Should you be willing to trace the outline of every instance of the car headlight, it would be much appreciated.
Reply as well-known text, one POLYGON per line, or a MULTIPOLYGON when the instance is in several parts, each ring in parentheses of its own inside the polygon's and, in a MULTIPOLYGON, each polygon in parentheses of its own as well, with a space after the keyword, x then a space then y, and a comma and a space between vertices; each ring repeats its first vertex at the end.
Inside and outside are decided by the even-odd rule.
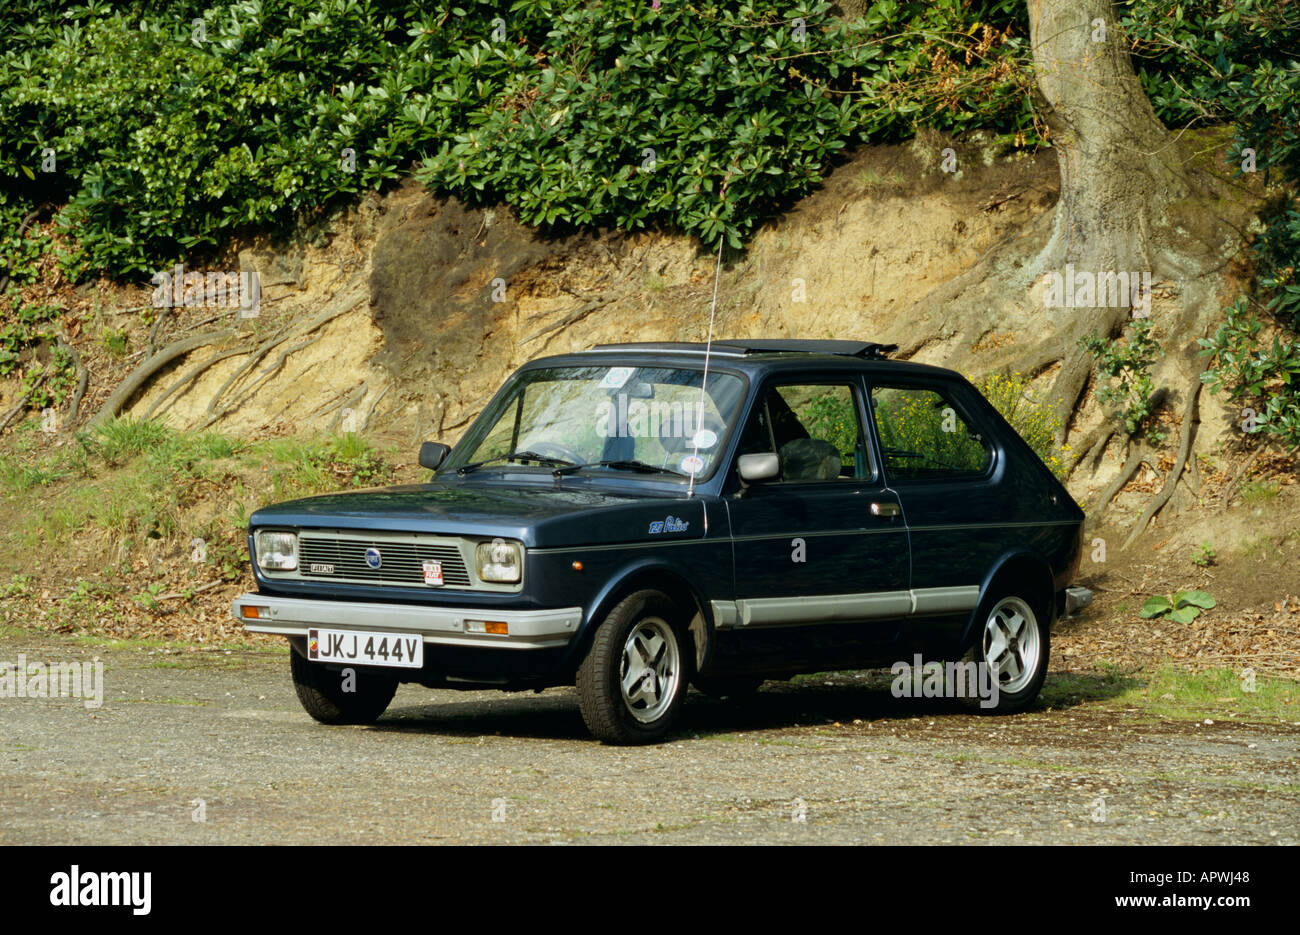
POLYGON ((293 533, 260 531, 255 534, 255 548, 258 564, 263 570, 280 571, 291 571, 298 568, 297 535, 293 533))
POLYGON ((520 543, 510 542, 499 538, 478 545, 476 550, 477 572, 479 579, 486 582, 505 583, 518 583, 521 579, 523 555, 520 543))

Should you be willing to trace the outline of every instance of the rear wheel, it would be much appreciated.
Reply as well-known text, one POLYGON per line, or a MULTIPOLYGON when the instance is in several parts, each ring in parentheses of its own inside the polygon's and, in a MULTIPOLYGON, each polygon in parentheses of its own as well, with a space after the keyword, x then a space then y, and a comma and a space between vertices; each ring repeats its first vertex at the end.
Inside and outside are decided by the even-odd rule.
POLYGON ((593 735, 607 744, 643 744, 658 741, 668 732, 685 696, 689 642, 685 636, 677 606, 663 593, 647 589, 633 594, 619 603, 599 625, 576 679, 582 717, 593 735))
POLYGON ((398 684, 396 679, 382 672, 358 666, 338 671, 308 660, 295 649, 290 652, 292 677, 299 700, 305 710, 316 720, 331 725, 372 723, 382 715, 394 696, 398 684))
POLYGON ((997 714, 1013 713, 1028 708, 1040 692, 1048 666, 1050 637, 1046 618, 1030 599, 1003 591, 993 600, 986 602, 987 611, 982 613, 980 632, 964 660, 987 668, 989 674, 980 678, 980 685, 997 685, 996 699, 964 698, 966 705, 997 714))

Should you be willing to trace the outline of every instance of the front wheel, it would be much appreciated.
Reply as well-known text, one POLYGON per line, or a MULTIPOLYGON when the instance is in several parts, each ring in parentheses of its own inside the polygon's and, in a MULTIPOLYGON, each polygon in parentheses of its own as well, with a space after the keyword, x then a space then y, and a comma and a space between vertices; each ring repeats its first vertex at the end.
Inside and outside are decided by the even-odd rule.
POLYGON ((582 716, 593 736, 608 744, 640 744, 656 742, 666 734, 685 697, 687 646, 680 623, 681 614, 675 604, 663 593, 648 590, 635 593, 621 601, 597 627, 591 646, 578 671, 576 681, 582 716))
POLYGON ((308 660, 295 649, 291 649, 291 672, 297 695, 304 709, 316 720, 329 725, 372 723, 382 715, 394 696, 398 684, 396 679, 385 673, 358 666, 338 671, 308 660))
POLYGON ((965 660, 987 669, 989 675, 980 677, 980 685, 996 685, 996 699, 962 698, 968 706, 997 714, 1013 713, 1026 709, 1038 696, 1046 676, 1050 645, 1049 628, 1045 618, 1036 611, 1032 602, 1019 596, 1005 593, 988 603, 988 611, 982 615, 981 629, 965 660))

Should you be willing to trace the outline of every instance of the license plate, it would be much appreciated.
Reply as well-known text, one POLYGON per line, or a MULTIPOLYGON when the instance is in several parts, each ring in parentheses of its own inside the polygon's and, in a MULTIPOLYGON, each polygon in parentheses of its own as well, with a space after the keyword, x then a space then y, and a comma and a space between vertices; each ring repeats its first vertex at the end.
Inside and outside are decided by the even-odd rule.
POLYGON ((313 661, 358 665, 415 668, 423 667, 423 638, 418 635, 351 630, 345 631, 311 628, 308 633, 308 658, 313 661))

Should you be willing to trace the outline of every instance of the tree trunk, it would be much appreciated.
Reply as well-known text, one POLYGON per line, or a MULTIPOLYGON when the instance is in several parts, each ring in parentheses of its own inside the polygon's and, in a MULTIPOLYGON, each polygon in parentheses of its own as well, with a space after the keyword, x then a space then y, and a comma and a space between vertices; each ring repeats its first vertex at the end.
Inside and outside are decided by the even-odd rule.
POLYGON ((1171 264, 1169 251, 1156 248, 1158 230, 1166 226, 1172 201, 1187 197, 1190 189, 1181 160, 1181 150, 1156 116, 1132 66, 1111 0, 1028 0, 1031 40, 1038 87, 1049 108, 1047 119, 1054 148, 1058 152, 1061 189, 1049 241, 1037 258, 1034 273, 1050 272, 1068 263, 1086 271, 1149 271, 1163 276, 1182 272, 1182 263, 1171 264))

